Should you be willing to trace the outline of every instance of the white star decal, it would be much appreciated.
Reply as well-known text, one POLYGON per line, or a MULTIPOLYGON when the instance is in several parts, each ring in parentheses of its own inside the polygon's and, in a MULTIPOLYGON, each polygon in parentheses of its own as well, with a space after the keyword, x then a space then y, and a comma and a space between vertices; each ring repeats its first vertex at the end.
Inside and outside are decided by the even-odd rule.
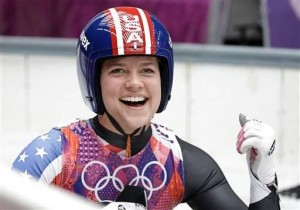
POLYGON ((26 169, 25 172, 21 173, 22 177, 26 178, 27 179, 31 179, 32 177, 27 171, 26 169))
POLYGON ((42 135, 38 138, 41 139, 43 141, 44 141, 51 138, 48 137, 48 135, 42 135))
POLYGON ((26 151, 24 151, 24 153, 19 156, 19 163, 20 161, 25 162, 25 160, 29 155, 26 154, 26 151))
POLYGON ((43 156, 47 154, 48 154, 48 153, 44 151, 44 147, 40 148, 36 148, 37 151, 35 155, 37 156, 38 154, 43 160, 43 156))

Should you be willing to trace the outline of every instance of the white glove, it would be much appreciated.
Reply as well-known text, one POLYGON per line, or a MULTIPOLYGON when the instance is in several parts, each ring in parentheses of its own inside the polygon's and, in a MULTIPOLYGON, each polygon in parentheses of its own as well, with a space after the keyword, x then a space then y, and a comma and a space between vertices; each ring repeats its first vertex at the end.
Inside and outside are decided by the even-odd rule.
POLYGON ((247 162, 251 171, 256 178, 261 182, 265 184, 271 184, 275 179, 275 171, 273 159, 273 152, 275 148, 275 134, 273 128, 266 124, 260 121, 253 119, 249 119, 244 115, 240 113, 239 120, 242 127, 238 135, 237 145, 237 151, 242 154, 247 153, 247 162))

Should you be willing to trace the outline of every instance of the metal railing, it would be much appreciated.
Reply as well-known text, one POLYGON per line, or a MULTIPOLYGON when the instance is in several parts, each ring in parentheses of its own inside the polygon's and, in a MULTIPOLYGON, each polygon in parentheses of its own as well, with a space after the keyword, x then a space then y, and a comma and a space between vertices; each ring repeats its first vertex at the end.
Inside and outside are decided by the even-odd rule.
MULTIPOLYGON (((176 43, 174 45, 174 53, 175 61, 196 62, 223 63, 231 63, 245 65, 271 66, 282 67, 286 67, 300 69, 300 49, 276 49, 272 48, 250 47, 215 45, 189 44, 176 43)), ((55 38, 20 37, 14 37, 0 36, 0 52, 5 53, 36 54, 71 56, 75 56, 76 53, 77 39, 55 38)))

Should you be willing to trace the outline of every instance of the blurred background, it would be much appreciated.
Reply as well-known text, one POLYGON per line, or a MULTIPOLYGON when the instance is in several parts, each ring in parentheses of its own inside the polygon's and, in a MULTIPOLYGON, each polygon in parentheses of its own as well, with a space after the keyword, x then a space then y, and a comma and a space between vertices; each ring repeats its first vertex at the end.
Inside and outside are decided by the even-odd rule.
POLYGON ((100 11, 112 7, 125 5, 141 7, 156 15, 165 25, 168 29, 172 37, 174 42, 181 43, 257 46, 299 49, 300 45, 299 36, 300 36, 299 21, 300 14, 299 9, 299 0, 189 0, 183 2, 179 0, 152 0, 150 1, 140 0, 41 0, 0 0, 0 35, 8 36, 45 37, 68 38, 77 38, 87 22, 100 11))
MULTIPOLYGON (((205 150, 216 159, 234 190, 245 202, 249 204, 249 182, 245 157, 238 155, 235 150, 236 137, 240 129, 238 119, 239 112, 267 122, 276 130, 277 139, 276 158, 276 166, 279 182, 282 209, 300 209, 300 180, 300 109, 300 0, 150 0, 0 0, 0 161, 0 168, 10 166, 19 153, 33 138, 46 132, 55 126, 63 125, 78 118, 88 118, 94 116, 83 103, 77 82, 75 58, 77 39, 86 23, 99 12, 110 7, 127 5, 139 7, 149 11, 159 18, 170 32, 174 44, 175 68, 172 98, 165 112, 154 117, 154 120, 171 128, 182 138, 205 150)), ((0 210, 2 197, 5 193, 0 186, 0 210)), ((2 177, 6 182, 2 185, 9 185, 9 177, 2 177)), ((176 209, 189 209, 183 204, 176 209)), ((30 190, 26 195, 30 197, 30 190)))

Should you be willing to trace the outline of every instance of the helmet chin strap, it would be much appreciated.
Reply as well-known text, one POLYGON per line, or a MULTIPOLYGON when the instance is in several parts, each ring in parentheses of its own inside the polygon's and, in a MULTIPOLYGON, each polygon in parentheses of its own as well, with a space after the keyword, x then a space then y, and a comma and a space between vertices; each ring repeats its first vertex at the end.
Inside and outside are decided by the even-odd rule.
POLYGON ((130 157, 131 155, 131 136, 135 135, 138 131, 142 131, 140 133, 144 132, 146 127, 146 125, 142 127, 137 128, 134 132, 130 134, 126 134, 125 132, 117 121, 106 111, 105 112, 108 117, 108 118, 114 127, 121 133, 125 136, 127 136, 126 149, 126 157, 130 157))

